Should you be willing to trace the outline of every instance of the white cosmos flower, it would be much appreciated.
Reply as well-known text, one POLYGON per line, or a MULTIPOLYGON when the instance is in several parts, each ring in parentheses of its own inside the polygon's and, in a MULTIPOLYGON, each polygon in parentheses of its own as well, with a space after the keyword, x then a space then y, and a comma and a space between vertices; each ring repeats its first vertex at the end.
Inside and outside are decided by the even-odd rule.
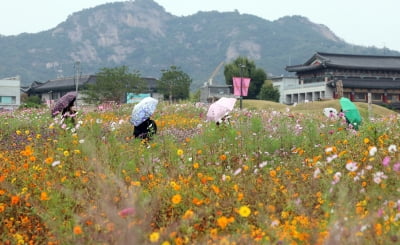
POLYGON ((388 147, 388 151, 391 153, 393 153, 397 151, 397 146, 393 144, 388 147))
POLYGON ((334 155, 330 156, 327 157, 327 162, 329 163, 338 157, 337 156, 335 153, 334 155))
POLYGON ((377 150, 378 149, 374 146, 370 148, 369 153, 370 156, 374 156, 376 154, 377 150))
POLYGON ((271 227, 275 227, 279 225, 280 221, 279 223, 279 220, 276 219, 271 222, 271 227))
POLYGON ((51 164, 52 166, 53 167, 54 167, 60 164, 60 161, 55 161, 51 164))
POLYGON ((353 162, 350 162, 346 164, 346 169, 350 171, 351 172, 355 172, 358 168, 357 163, 353 162))
POLYGON ((313 177, 315 178, 319 178, 321 172, 319 168, 317 168, 314 172, 313 177))
POLYGON ((234 174, 235 176, 239 174, 242 170, 243 169, 239 168, 234 172, 233 176, 234 174))
POLYGON ((383 179, 387 179, 387 176, 382 172, 380 171, 373 174, 373 181, 378 184, 380 184, 382 180, 383 179))
POLYGON ((259 164, 259 168, 262 168, 266 166, 268 162, 266 161, 263 162, 259 164))

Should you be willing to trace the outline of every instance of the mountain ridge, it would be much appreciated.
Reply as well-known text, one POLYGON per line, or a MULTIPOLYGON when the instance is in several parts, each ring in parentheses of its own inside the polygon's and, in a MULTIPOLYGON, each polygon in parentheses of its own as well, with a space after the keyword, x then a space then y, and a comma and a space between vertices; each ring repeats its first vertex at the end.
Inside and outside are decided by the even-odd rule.
MULTIPOLYGON (((237 11, 226 12, 210 11, 200 11, 195 14, 179 17, 166 12, 164 8, 152 0, 137 0, 104 4, 73 13, 67 19, 51 29, 32 34, 25 33, 15 36, 0 36, 0 71, 1 77, 21 76, 22 84, 27 85, 34 81, 45 81, 62 76, 71 76, 75 74, 74 65, 76 61, 80 61, 82 73, 91 74, 98 72, 100 68, 126 65, 132 69, 140 72, 142 76, 160 78, 162 69, 167 69, 172 65, 176 65, 193 78, 192 89, 197 89, 206 81, 221 61, 228 63, 239 56, 244 56, 254 61, 257 67, 264 69, 268 74, 276 76, 289 74, 284 70, 286 65, 302 63, 316 52, 326 52, 364 54, 382 54, 399 55, 398 51, 349 44, 335 34, 326 25, 313 23, 303 16, 287 16, 271 21, 249 14, 241 14, 237 11)), ((224 79, 221 70, 214 81, 223 85, 224 79)))

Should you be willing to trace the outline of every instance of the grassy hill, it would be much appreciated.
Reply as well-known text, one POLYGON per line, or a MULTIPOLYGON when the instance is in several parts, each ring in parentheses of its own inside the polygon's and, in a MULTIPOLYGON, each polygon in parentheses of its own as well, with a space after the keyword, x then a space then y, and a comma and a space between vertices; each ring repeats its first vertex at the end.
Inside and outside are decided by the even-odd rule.
MULTIPOLYGON (((293 112, 303 113, 318 114, 322 114, 323 109, 328 107, 335 108, 338 112, 340 109, 339 100, 335 100, 317 101, 308 103, 304 103, 295 105, 286 105, 270 101, 260 100, 243 100, 243 107, 250 109, 269 109, 279 111, 285 111, 288 107, 293 112)), ((383 117, 387 116, 391 114, 399 114, 394 111, 378 105, 372 104, 372 117, 383 117)), ((356 102, 355 103, 359 109, 360 113, 363 118, 369 118, 368 103, 356 102)))

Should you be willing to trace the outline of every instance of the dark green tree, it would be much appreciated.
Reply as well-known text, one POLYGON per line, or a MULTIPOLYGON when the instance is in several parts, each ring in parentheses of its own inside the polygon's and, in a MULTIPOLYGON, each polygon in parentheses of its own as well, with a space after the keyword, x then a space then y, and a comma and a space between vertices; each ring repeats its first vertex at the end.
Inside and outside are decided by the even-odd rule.
POLYGON ((247 77, 251 78, 250 85, 248 92, 247 98, 252 99, 257 99, 261 88, 267 78, 266 72, 262 68, 257 68, 254 62, 249 60, 245 57, 239 57, 230 64, 225 65, 224 69, 224 73, 225 79, 227 85, 233 85, 232 77, 247 77))
POLYGON ((164 97, 169 99, 170 102, 177 99, 188 99, 190 92, 190 87, 192 80, 189 75, 182 71, 179 67, 173 66, 166 70, 162 70, 162 75, 158 83, 158 91, 164 94, 164 97))
POLYGON ((113 101, 117 103, 125 103, 127 93, 140 93, 144 91, 146 87, 144 82, 141 78, 139 72, 136 71, 132 73, 129 72, 129 68, 126 66, 119 66, 121 67, 109 68, 102 68, 96 75, 96 82, 94 83, 87 84, 84 88, 82 92, 86 95, 84 100, 90 103, 101 103, 105 101, 113 101))
POLYGON ((278 89, 274 87, 272 82, 267 80, 263 85, 259 94, 259 99, 263 100, 267 100, 277 102, 279 102, 280 94, 279 90, 278 89))

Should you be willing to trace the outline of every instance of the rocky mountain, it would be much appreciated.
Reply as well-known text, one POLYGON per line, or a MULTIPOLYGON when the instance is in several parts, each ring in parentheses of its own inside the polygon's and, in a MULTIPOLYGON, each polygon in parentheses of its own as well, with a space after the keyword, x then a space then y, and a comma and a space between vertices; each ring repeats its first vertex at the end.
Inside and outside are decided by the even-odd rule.
MULTIPOLYGON (((163 69, 167 69, 172 65, 179 66, 185 72, 191 76, 194 82, 192 89, 200 88, 222 61, 229 63, 239 56, 244 56, 254 61, 257 67, 264 69, 270 75, 288 75, 284 66, 302 63, 317 51, 362 54, 383 54, 400 55, 397 51, 360 46, 347 43, 333 33, 327 26, 310 22, 305 16, 286 16, 272 22, 249 14, 241 14, 237 11, 229 12, 210 11, 179 17, 166 12, 164 8, 152 0, 137 0, 132 1, 110 3, 73 13, 66 20, 52 29, 32 34, 26 33, 14 36, 0 36, 0 77, 9 77, 19 75, 24 85, 37 81, 45 81, 62 76, 71 76, 75 74, 76 62, 80 61, 80 71, 84 74, 94 74, 104 67, 112 67, 126 65, 143 76, 159 78, 163 69)), ((222 68, 214 82, 224 84, 222 68)))

